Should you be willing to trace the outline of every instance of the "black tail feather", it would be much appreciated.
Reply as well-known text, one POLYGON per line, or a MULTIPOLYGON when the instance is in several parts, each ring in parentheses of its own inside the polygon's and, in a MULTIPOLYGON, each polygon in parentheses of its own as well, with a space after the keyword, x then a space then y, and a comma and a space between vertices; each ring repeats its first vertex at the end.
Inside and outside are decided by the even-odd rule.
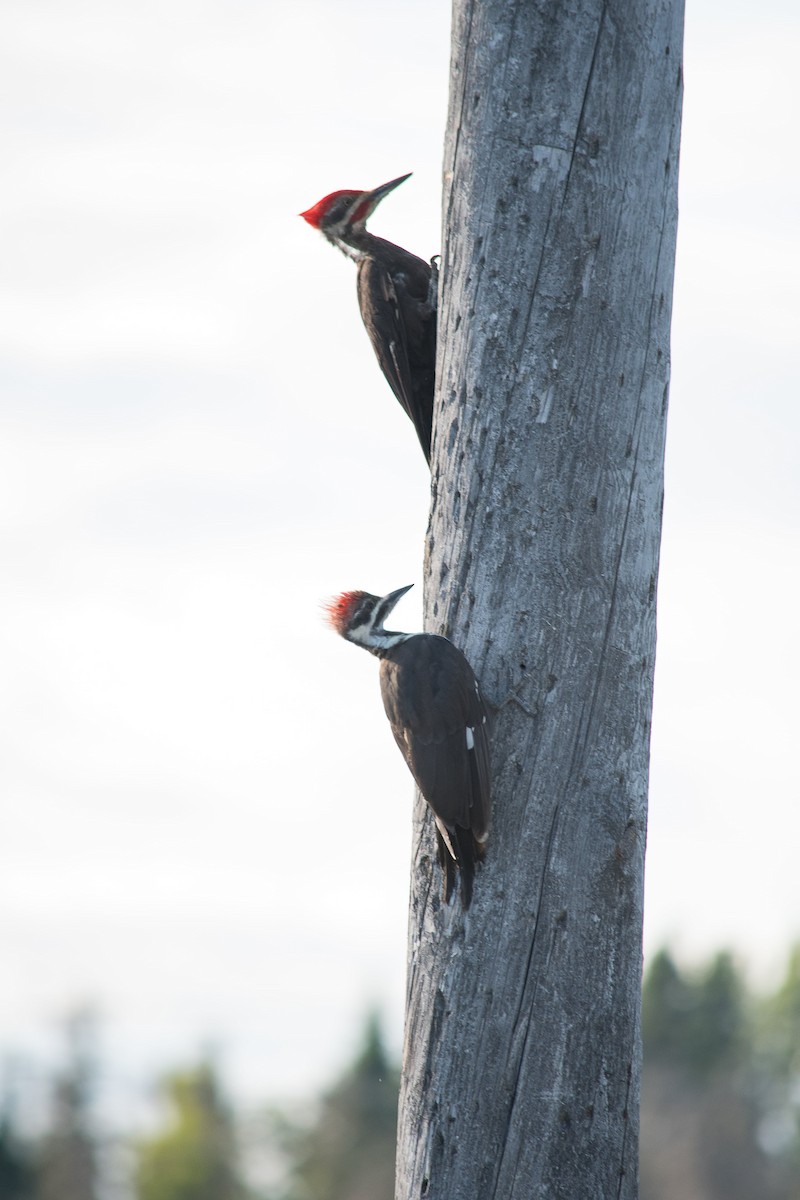
POLYGON ((454 832, 460 870, 460 884, 462 907, 465 912, 470 906, 472 898, 477 846, 474 836, 471 830, 456 825, 454 832))
POLYGON ((449 905, 455 887, 456 869, 460 869, 460 890, 462 906, 465 911, 469 908, 472 900, 475 869, 476 862, 482 862, 486 848, 476 840, 471 830, 456 826, 448 831, 452 843, 458 858, 454 860, 438 828, 436 834, 438 859, 443 873, 443 901, 449 905))

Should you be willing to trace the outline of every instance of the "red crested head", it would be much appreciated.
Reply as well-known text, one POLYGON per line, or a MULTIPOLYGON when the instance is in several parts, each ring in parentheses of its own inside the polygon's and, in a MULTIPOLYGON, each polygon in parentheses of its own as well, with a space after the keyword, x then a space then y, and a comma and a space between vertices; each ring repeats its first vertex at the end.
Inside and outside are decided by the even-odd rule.
POLYGON ((327 195, 310 208, 299 215, 313 227, 325 233, 331 230, 337 230, 337 236, 343 236, 343 228, 352 229, 365 223, 382 199, 408 178, 407 174, 369 191, 347 190, 338 190, 327 195))
POLYGON ((321 229, 327 218, 335 213, 338 220, 343 217, 352 203, 360 197, 363 193, 357 190, 344 189, 333 192, 325 196, 313 206, 299 215, 314 228, 321 229))
POLYGON ((356 590, 342 593, 328 601, 324 606, 329 623, 336 632, 343 634, 349 626, 358 607, 363 600, 368 597, 368 593, 361 590, 356 590))

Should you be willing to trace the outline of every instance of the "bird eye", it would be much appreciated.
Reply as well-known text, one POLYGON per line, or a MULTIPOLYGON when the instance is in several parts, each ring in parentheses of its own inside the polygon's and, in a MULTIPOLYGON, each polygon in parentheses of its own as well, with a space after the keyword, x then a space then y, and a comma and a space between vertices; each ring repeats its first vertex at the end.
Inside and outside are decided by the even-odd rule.
POLYGON ((365 623, 369 620, 371 613, 371 604, 367 601, 363 601, 355 610, 354 615, 351 623, 353 628, 365 623))

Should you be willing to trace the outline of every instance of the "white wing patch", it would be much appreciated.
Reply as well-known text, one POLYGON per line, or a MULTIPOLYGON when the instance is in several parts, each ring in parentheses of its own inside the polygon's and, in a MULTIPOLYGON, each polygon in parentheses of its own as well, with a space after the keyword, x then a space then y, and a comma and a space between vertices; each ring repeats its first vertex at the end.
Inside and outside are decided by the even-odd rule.
POLYGON ((474 727, 466 727, 466 744, 468 752, 474 749, 474 727))
POLYGON ((393 365, 398 377, 402 384, 402 377, 397 342, 393 340, 389 342, 389 349, 393 365))

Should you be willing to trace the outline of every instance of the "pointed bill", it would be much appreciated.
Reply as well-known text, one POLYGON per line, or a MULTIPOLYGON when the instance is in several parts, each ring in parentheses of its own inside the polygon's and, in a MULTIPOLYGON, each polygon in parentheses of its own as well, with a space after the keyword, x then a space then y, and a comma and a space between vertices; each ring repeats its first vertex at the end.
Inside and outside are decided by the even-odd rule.
POLYGON ((366 221, 381 201, 392 191, 410 177, 412 173, 407 173, 368 192, 362 193, 349 215, 350 223, 358 223, 366 221))
POLYGON ((376 607, 376 611, 374 624, 374 628, 378 629, 382 628, 387 618, 401 598, 414 586, 412 584, 393 591, 381 598, 380 602, 376 607))

